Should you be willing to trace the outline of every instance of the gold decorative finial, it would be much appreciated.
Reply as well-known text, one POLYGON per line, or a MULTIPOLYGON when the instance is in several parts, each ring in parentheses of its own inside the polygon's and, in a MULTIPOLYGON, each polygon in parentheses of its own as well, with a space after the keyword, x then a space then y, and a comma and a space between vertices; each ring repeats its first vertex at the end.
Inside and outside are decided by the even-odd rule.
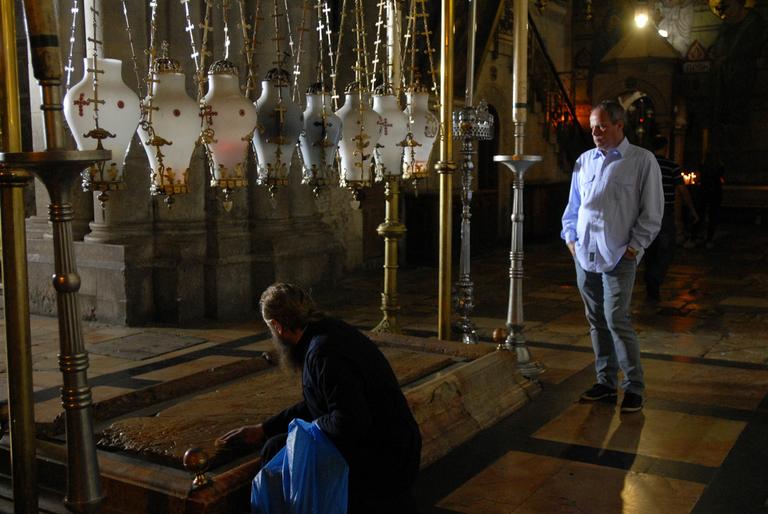
POLYGON ((208 485, 212 483, 212 481, 205 473, 209 465, 208 455, 201 449, 196 447, 188 448, 183 457, 183 464, 186 470, 194 474, 194 478, 192 484, 192 491, 208 485))

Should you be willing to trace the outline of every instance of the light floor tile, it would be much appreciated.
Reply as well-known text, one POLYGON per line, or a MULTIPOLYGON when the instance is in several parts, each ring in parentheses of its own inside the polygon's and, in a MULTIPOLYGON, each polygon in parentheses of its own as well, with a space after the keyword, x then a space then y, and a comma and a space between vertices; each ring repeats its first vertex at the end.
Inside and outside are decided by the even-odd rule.
POLYGON ((701 484, 646 474, 518 452, 510 452, 485 469, 439 502, 438 506, 452 511, 476 514, 555 514, 559 513, 632 514, 664 513, 669 514, 687 514, 695 504, 705 487, 701 484))
POLYGON ((658 458, 713 467, 720 466, 746 424, 742 422, 689 414, 645 408, 642 412, 620 415, 618 408, 604 403, 584 404, 576 403, 556 418, 548 423, 534 434, 535 438, 614 450, 658 458))
POLYGON ((648 397, 686 402, 695 404, 755 410, 768 392, 768 371, 731 368, 686 362, 664 361, 645 359, 644 366, 648 397))

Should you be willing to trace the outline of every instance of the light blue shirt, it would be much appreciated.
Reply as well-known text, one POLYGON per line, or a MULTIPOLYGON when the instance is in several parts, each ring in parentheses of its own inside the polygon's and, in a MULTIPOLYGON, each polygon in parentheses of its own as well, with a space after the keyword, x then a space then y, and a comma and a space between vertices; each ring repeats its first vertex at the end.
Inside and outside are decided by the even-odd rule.
POLYGON ((572 178, 568 204, 563 215, 561 236, 567 243, 575 242, 576 257, 583 270, 599 273, 612 270, 619 262, 628 246, 638 251, 636 258, 639 263, 645 248, 652 243, 660 229, 664 207, 664 199, 661 172, 655 157, 651 152, 631 144, 624 138, 617 147, 604 154, 596 148, 583 153, 576 162, 572 178))

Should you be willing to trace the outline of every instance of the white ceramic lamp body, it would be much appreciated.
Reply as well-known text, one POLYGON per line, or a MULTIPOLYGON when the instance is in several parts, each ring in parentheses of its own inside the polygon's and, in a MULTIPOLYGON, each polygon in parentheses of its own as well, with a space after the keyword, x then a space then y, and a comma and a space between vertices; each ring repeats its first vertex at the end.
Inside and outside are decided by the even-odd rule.
POLYGON ((307 100, 307 106, 303 116, 303 130, 299 138, 303 169, 303 176, 302 183, 308 184, 315 187, 328 185, 342 132, 342 122, 340 117, 333 113, 330 107, 330 94, 318 92, 308 92, 306 96, 307 100))
POLYGON ((253 143, 257 158, 258 184, 268 186, 272 191, 276 186, 286 186, 292 158, 302 129, 302 114, 300 106, 292 101, 289 86, 289 75, 284 70, 274 69, 267 74, 267 79, 262 81, 262 92, 255 105, 258 117, 258 123, 253 135, 253 143))
POLYGON ((428 163, 439 129, 437 117, 429 109, 429 93, 425 90, 417 90, 406 92, 407 104, 404 112, 409 122, 409 128, 412 135, 412 144, 405 148, 403 164, 405 179, 417 179, 424 178, 429 175, 428 163))
POLYGON ((403 152, 405 141, 409 131, 407 115, 398 107, 397 98, 392 94, 375 94, 373 98, 373 109, 380 117, 381 134, 376 146, 376 150, 374 154, 377 180, 381 180, 385 177, 398 177, 402 175, 403 163, 403 152))
POLYGON ((171 195, 189 192, 187 178, 191 156, 196 142, 200 135, 200 111, 198 103, 186 94, 184 74, 179 71, 164 71, 158 70, 153 73, 153 83, 152 96, 145 99, 145 105, 151 105, 151 118, 146 119, 151 123, 142 122, 137 131, 142 142, 151 167, 151 193, 157 195, 171 195))
POLYGON ((227 61, 218 61, 212 65, 208 75, 209 90, 202 100, 203 132, 203 140, 208 151, 211 168, 211 186, 227 189, 247 186, 245 173, 247 154, 251 136, 257 121, 256 109, 252 103, 241 94, 236 67, 227 61))
POLYGON ((104 163, 103 170, 96 165, 90 167, 84 184, 88 189, 105 191, 123 188, 124 162, 132 137, 141 118, 139 97, 122 81, 122 60, 96 58, 95 67, 93 58, 84 58, 85 73, 82 80, 70 88, 63 100, 63 107, 65 118, 70 128, 79 150, 97 149, 98 139, 85 136, 96 128, 94 117, 94 108, 93 73, 86 70, 95 68, 103 71, 98 78, 98 99, 103 102, 98 105, 98 115, 99 127, 115 135, 101 140, 103 148, 112 152, 112 159, 104 163))
POLYGON ((341 163, 340 178, 342 187, 359 188, 371 185, 371 171, 373 154, 378 141, 381 128, 379 124, 380 118, 368 105, 368 94, 358 92, 353 86, 349 86, 345 98, 345 103, 336 113, 342 121, 342 136, 339 146, 339 151, 341 163))

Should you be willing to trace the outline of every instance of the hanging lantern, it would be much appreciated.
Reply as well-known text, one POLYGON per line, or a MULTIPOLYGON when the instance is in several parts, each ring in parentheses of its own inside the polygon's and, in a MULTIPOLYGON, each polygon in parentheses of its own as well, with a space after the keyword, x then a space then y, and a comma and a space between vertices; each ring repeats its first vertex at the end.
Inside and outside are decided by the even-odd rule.
POLYGON ((95 164, 83 173, 83 188, 87 191, 108 191, 124 189, 124 161, 133 135, 141 117, 139 97, 122 80, 122 61, 117 59, 96 58, 84 58, 84 78, 68 91, 63 101, 64 115, 73 135, 79 150, 92 150, 101 147, 112 152, 112 159, 99 164, 95 164), (93 81, 94 74, 98 75, 96 90, 93 81))
POLYGON ((186 193, 188 189, 187 181, 190 159, 196 142, 200 135, 200 109, 198 103, 187 95, 185 87, 185 77, 178 61, 163 56, 153 60, 152 73, 152 92, 144 99, 145 115, 137 131, 144 146, 151 168, 151 182, 150 191, 152 195, 166 195, 166 202, 170 205, 175 194, 186 193))
POLYGON ((330 95, 321 83, 316 83, 309 87, 306 94, 307 106, 303 114, 303 130, 299 138, 300 142, 300 155, 302 159, 303 173, 302 183, 311 185, 317 195, 317 189, 328 185, 333 170, 333 166, 342 132, 342 123, 340 118, 332 112, 330 105, 330 95))
POLYGON ((380 118, 369 106, 369 93, 363 90, 360 82, 351 82, 345 90, 345 103, 336 113, 342 121, 342 136, 339 146, 339 152, 341 160, 340 179, 341 186, 351 188, 356 195, 358 190, 371 185, 371 170, 373 153, 380 136, 380 118))
POLYGON ((429 109, 429 93, 426 87, 417 82, 406 91, 407 105, 404 112, 408 120, 409 137, 404 152, 404 178, 418 180, 426 178, 429 174, 428 163, 439 129, 437 117, 429 109))
POLYGON ((228 60, 218 60, 210 66, 208 74, 208 93, 203 97, 200 115, 203 119, 203 129, 201 138, 207 150, 211 172, 211 186, 221 188, 224 193, 225 208, 230 204, 231 189, 247 186, 247 179, 245 173, 249 142, 256 125, 257 118, 255 106, 240 93, 237 66, 228 60))
POLYGON ((402 175, 403 165, 403 149, 408 143, 406 139, 409 132, 407 116, 401 111, 391 84, 385 83, 377 87, 373 99, 373 111, 379 115, 380 136, 374 154, 377 180, 381 180, 385 177, 398 177, 402 175))
POLYGON ((254 105, 258 116, 258 125, 253 134, 253 144, 257 157, 258 183, 269 187, 272 196, 277 187, 287 185, 289 171, 293 154, 302 129, 302 113, 299 105, 291 100, 289 76, 288 72, 280 68, 272 68, 262 82, 262 94, 254 105))

